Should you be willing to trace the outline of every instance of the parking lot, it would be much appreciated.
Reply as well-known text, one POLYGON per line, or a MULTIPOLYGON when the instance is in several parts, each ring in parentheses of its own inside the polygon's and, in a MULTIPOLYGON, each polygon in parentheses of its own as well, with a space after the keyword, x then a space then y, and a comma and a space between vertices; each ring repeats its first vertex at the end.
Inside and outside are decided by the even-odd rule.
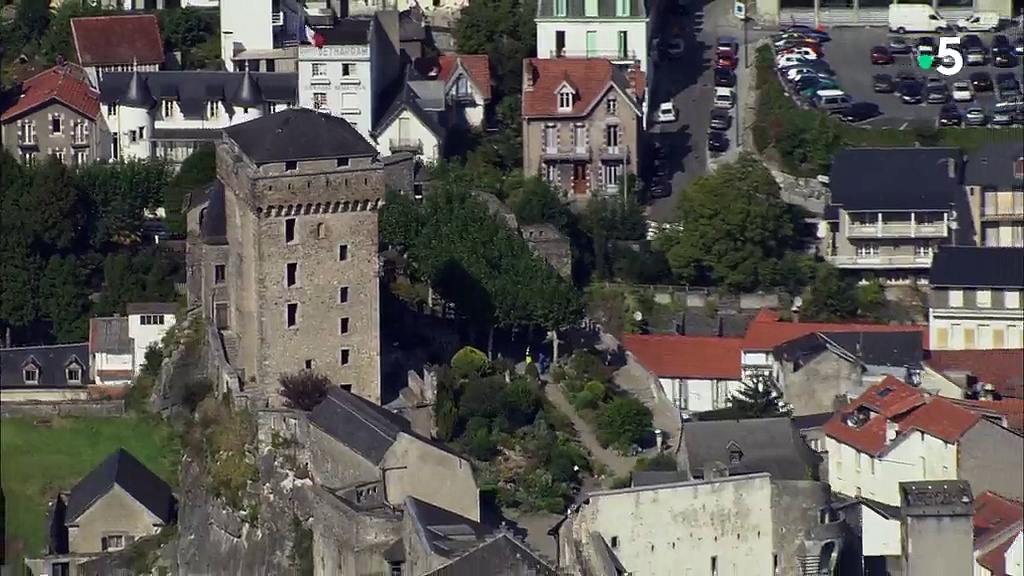
MULTIPOLYGON (((875 94, 873 87, 873 75, 882 73, 889 74, 894 77, 901 72, 910 72, 925 82, 930 78, 940 78, 949 85, 957 81, 967 81, 972 72, 987 71, 994 80, 999 73, 1013 72, 1020 82, 1022 68, 1018 56, 1014 68, 996 68, 992 66, 965 66, 961 72, 951 77, 940 76, 937 72, 921 70, 917 65, 913 55, 897 55, 895 65, 873 65, 870 59, 871 47, 880 45, 886 46, 891 35, 885 28, 836 28, 830 31, 832 41, 824 45, 824 57, 836 74, 839 85, 856 101, 863 101, 877 104, 882 112, 881 116, 865 122, 867 126, 876 127, 905 128, 910 125, 937 124, 940 104, 903 104, 896 94, 875 94)), ((961 112, 972 106, 979 106, 989 113, 998 100, 994 93, 977 94, 974 102, 957 103, 961 112)), ((904 36, 912 46, 921 35, 908 34, 904 36)), ((992 34, 979 34, 988 48, 991 44, 992 34)), ((1003 32, 1013 40, 1018 30, 1003 32)))

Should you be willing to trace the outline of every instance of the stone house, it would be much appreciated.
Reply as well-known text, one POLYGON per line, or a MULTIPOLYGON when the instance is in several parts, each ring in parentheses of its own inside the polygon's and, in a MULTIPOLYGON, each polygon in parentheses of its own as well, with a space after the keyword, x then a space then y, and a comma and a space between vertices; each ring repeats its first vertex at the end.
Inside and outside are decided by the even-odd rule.
POLYGON ((11 154, 27 163, 44 160, 49 154, 67 164, 85 164, 96 159, 106 158, 109 150, 109 133, 100 113, 99 93, 89 85, 84 69, 74 64, 65 64, 48 69, 22 82, 14 92, 17 97, 0 115, 0 139, 11 154))
POLYGON ((26 561, 35 573, 62 574, 74 574, 75 565, 102 554, 122 550, 138 539, 154 535, 176 521, 177 503, 169 485, 123 448, 119 448, 79 481, 69 493, 59 495, 51 510, 51 524, 48 554, 45 558, 26 561))
POLYGON ((684 447, 691 477, 695 479, 712 479, 724 469, 731 476, 758 473, 768 473, 774 480, 803 480, 816 479, 821 459, 805 442, 796 426, 788 417, 689 422, 685 424, 684 447))
POLYGON ((640 147, 643 137, 643 106, 645 75, 636 67, 624 72, 608 60, 595 58, 560 58, 556 59, 526 59, 523 63, 522 115, 523 127, 523 170, 525 175, 539 175, 570 199, 582 199, 595 195, 618 194, 621 180, 628 174, 638 172, 640 147))
POLYGON ((202 306, 206 318, 220 330, 227 356, 246 388, 255 387, 273 402, 281 375, 309 368, 325 374, 334 382, 376 403, 380 397, 379 287, 377 212, 384 195, 384 170, 373 147, 343 119, 303 109, 291 109, 226 129, 217 147, 218 182, 190 200, 187 262, 189 303, 202 306))
POLYGON ((983 145, 969 154, 965 172, 965 182, 976 245, 986 247, 1024 247, 1024 146, 1019 142, 992 142, 983 145))
POLYGON ((1024 248, 1003 248, 964 246, 946 246, 935 256, 930 275, 929 315, 930 347, 935 350, 965 350, 1018 349, 1024 347, 1024 306, 1021 295, 1024 290, 1024 248))

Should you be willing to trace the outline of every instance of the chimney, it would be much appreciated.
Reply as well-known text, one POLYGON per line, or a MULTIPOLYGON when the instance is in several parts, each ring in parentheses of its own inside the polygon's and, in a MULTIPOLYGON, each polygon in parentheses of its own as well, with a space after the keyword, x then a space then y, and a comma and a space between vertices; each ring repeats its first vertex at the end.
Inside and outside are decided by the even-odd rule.
POLYGON ((531 90, 534 88, 537 74, 537 70, 531 58, 524 61, 524 85, 526 90, 531 90))
POLYGON ((953 158, 947 158, 947 174, 948 178, 953 179, 957 179, 957 160, 953 158))
POLYGON ((899 431, 898 424, 892 421, 888 420, 886 422, 886 429, 885 444, 888 445, 896 439, 899 431))

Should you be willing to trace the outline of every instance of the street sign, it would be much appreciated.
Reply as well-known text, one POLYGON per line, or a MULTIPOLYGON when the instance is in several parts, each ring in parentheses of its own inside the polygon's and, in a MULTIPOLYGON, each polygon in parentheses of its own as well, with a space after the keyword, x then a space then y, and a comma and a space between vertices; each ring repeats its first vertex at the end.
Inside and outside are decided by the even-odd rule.
POLYGON ((734 14, 738 19, 742 20, 746 20, 746 9, 745 2, 737 0, 734 4, 734 14))

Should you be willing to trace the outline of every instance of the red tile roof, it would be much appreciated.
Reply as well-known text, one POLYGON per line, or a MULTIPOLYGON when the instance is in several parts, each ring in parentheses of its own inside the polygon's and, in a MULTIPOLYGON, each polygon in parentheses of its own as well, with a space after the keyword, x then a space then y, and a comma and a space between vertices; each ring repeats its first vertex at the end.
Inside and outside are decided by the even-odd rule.
POLYGON ((625 335, 622 340, 623 347, 632 354, 648 371, 659 377, 723 379, 736 380, 741 379, 741 349, 742 339, 736 338, 702 337, 671 335, 625 335))
POLYGON ((69 64, 64 66, 53 67, 24 81, 21 86, 19 99, 0 116, 0 122, 7 122, 47 104, 57 101, 95 121, 100 111, 99 93, 92 89, 84 77, 84 71, 76 65, 69 64))
POLYGON ((993 542, 993 539, 1017 523, 1024 521, 1024 505, 1020 502, 1009 499, 990 491, 987 491, 975 497, 973 519, 975 548, 977 549, 993 542))
POLYGON ((447 83, 461 64, 474 84, 481 90, 486 102, 491 98, 491 87, 492 83, 488 55, 463 55, 453 54, 440 56, 438 64, 440 68, 438 79, 447 83))
POLYGON ((922 332, 923 337, 927 340, 927 327, 912 325, 856 324, 838 324, 799 322, 789 322, 779 321, 777 314, 763 309, 749 325, 744 340, 744 350, 770 350, 779 345, 797 338, 818 332, 896 332, 913 331, 922 332))
POLYGON ((1006 427, 1018 433, 1024 433, 1024 400, 1015 398, 1006 398, 997 401, 983 400, 948 399, 950 402, 979 414, 984 417, 989 416, 998 416, 1004 419, 1006 427))
POLYGON ((997 393, 1005 397, 1024 398, 1024 349, 1006 349, 1002 350, 965 350, 961 351, 945 350, 937 350, 927 351, 925 363, 939 373, 965 372, 974 375, 981 384, 991 384, 997 393))
POLYGON ((73 40, 79 63, 85 66, 125 65, 136 63, 141 64, 161 64, 164 60, 163 42, 156 16, 151 14, 72 18, 71 24, 73 40))
POLYGON ((1006 561, 1005 554, 1012 545, 1016 537, 1022 533, 1021 530, 1017 530, 996 546, 987 552, 979 556, 977 560, 978 564, 989 570, 993 576, 997 575, 1001 576, 1007 574, 1006 569, 1006 561))
MULTIPOLYGON (((524 80, 522 107, 523 117, 572 116, 582 116, 588 114, 596 103, 612 88, 615 67, 609 60, 593 58, 559 58, 555 59, 524 59, 524 77, 533 75, 534 84, 531 89, 524 80), (558 108, 557 90, 564 84, 568 84, 577 93, 572 112, 559 113, 558 108)), ((645 78, 643 72, 631 71, 628 75, 628 79, 635 81, 638 97, 642 95, 645 78)))
POLYGON ((853 402, 834 415, 822 428, 826 435, 865 453, 876 456, 884 452, 887 445, 886 438, 888 421, 897 424, 899 435, 915 429, 950 443, 955 443, 981 419, 979 415, 943 398, 928 395, 889 375, 879 383, 871 387, 853 402), (861 409, 867 409, 870 413, 870 419, 860 427, 849 426, 846 421, 848 415, 861 409))

